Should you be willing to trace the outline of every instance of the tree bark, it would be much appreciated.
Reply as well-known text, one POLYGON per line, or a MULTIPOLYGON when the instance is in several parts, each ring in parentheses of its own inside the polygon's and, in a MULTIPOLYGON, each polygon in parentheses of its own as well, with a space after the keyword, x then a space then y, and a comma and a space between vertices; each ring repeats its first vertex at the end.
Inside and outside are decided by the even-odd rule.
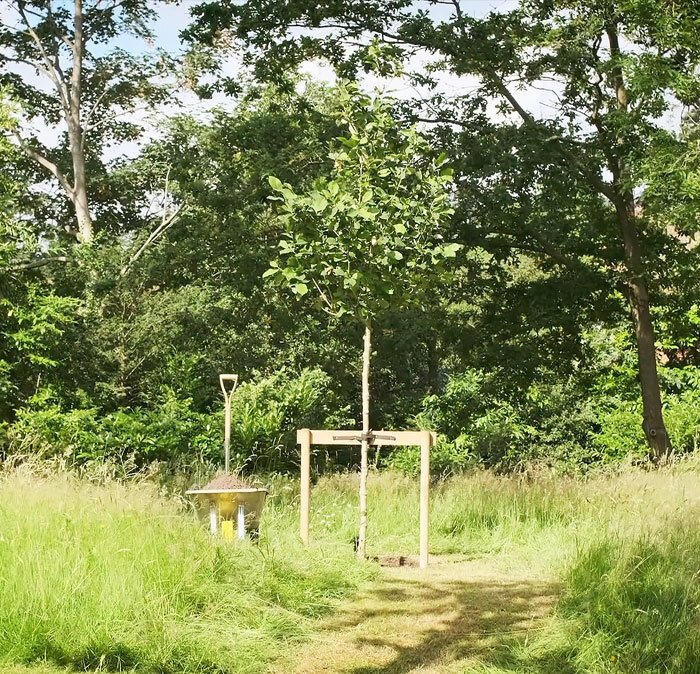
POLYGON ((73 201, 78 229, 78 237, 81 242, 88 243, 92 241, 93 235, 93 224, 92 217, 89 210, 86 179, 85 161, 82 146, 82 132, 79 128, 77 131, 71 133, 71 149, 74 177, 74 197, 73 201))
POLYGON ((630 192, 615 203, 617 217, 624 243, 625 260, 629 275, 626 281, 637 346, 639 376, 643 408, 643 420, 642 427, 648 443, 650 459, 657 464, 670 458, 672 447, 665 427, 657 366, 654 328, 650 310, 650 303, 647 285, 641 272, 642 266, 640 243, 634 220, 634 198, 630 192))
MULTIPOLYGON (((75 232, 80 241, 89 242, 93 235, 93 223, 88 204, 83 133, 81 122, 82 82, 82 72, 85 44, 83 0, 74 0, 73 39, 68 35, 48 35, 54 38, 53 51, 45 46, 43 38, 36 29, 25 10, 24 3, 16 3, 20 17, 39 54, 34 66, 48 76, 54 86, 67 126, 74 177, 72 185, 56 164, 18 138, 25 153, 56 178, 73 205, 77 226, 75 232), (58 42, 71 46, 72 55, 70 79, 64 75, 58 54, 60 48, 58 42)), ((49 3, 48 12, 49 18, 51 10, 49 3)))
POLYGON ((82 65, 84 53, 83 11, 82 0, 75 0, 74 9, 74 24, 73 57, 70 90, 69 109, 67 119, 71 156, 73 168, 73 192, 72 199, 74 206, 78 230, 78 239, 84 243, 89 243, 93 237, 93 221, 89 210, 86 175, 83 131, 81 123, 81 109, 82 65))
POLYGON ((369 409, 370 401, 369 375, 370 371, 371 347, 371 327, 368 321, 365 326, 363 345, 362 388, 362 436, 359 498, 360 508, 360 519, 357 546, 357 558, 363 561, 366 557, 367 520, 367 490, 369 445, 367 437, 370 430, 370 413, 369 409))

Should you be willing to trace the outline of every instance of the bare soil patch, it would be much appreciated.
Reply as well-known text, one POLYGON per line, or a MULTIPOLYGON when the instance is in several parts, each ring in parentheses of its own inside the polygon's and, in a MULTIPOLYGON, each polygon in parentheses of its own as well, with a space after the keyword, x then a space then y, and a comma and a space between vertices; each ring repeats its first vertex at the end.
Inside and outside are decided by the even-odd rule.
POLYGON ((201 489, 213 490, 218 489, 222 490, 229 489, 235 489, 250 488, 252 485, 233 475, 221 474, 214 478, 201 489))

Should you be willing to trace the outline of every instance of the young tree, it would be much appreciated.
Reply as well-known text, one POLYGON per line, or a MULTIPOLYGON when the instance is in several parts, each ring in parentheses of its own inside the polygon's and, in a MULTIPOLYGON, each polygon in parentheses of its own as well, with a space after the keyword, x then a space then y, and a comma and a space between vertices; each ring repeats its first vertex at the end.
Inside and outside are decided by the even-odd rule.
POLYGON ((76 226, 72 231, 80 242, 89 243, 94 235, 93 213, 91 208, 89 162, 99 162, 100 151, 107 142, 131 139, 138 130, 121 117, 139 102, 153 103, 167 95, 163 87, 156 83, 156 76, 165 74, 166 58, 162 55, 156 60, 147 55, 135 56, 113 45, 116 39, 129 35, 142 39, 151 38, 148 22, 156 13, 153 4, 131 0, 74 0, 70 3, 53 0, 7 0, 0 5, 3 21, 0 31, 0 83, 9 84, 20 101, 29 120, 56 130, 59 143, 53 147, 45 147, 36 136, 16 130, 14 137, 26 154, 56 181, 72 205, 76 226))
POLYGON ((389 102, 362 94, 354 86, 345 86, 338 89, 339 121, 347 130, 347 135, 338 138, 329 155, 334 164, 330 177, 317 180, 306 194, 297 194, 290 186, 271 176, 269 180, 280 201, 279 219, 284 231, 279 246, 279 257, 265 274, 298 296, 314 293, 320 305, 330 314, 359 322, 364 328, 362 383, 362 427, 358 556, 364 558, 366 549, 368 456, 370 425, 370 365, 373 322, 388 310, 420 305, 434 289, 449 259, 455 257, 460 245, 443 241, 443 223, 452 212, 447 187, 453 172, 444 166, 444 158, 432 158, 428 142, 415 128, 403 128, 392 115, 389 102))

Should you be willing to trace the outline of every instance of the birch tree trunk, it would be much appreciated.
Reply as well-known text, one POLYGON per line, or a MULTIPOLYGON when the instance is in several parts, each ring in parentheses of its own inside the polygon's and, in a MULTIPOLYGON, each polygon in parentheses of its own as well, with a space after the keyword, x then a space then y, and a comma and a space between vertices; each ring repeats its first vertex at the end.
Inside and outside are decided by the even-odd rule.
POLYGON ((70 234, 75 234, 79 241, 87 243, 93 239, 93 221, 89 208, 83 120, 81 111, 82 101, 83 68, 86 41, 83 0, 74 0, 73 32, 66 28, 64 33, 62 28, 54 22, 50 1, 42 11, 46 12, 44 19, 35 10, 26 8, 25 2, 17 2, 16 6, 25 30, 21 31, 31 39, 37 52, 34 59, 27 60, 23 57, 8 59, 32 64, 36 71, 45 73, 54 88, 58 105, 67 126, 70 153, 73 170, 73 180, 62 172, 58 164, 23 140, 19 133, 14 134, 25 153, 56 178, 64 192, 73 204, 77 228, 69 228, 70 234), (60 52, 63 45, 69 46, 71 50, 70 72, 65 71, 61 65, 60 52), (43 26, 42 31, 38 30, 38 26, 43 26))
POLYGON ((369 447, 367 436, 370 430, 370 415, 369 411, 370 399, 369 379, 371 352, 371 327, 369 322, 365 323, 362 376, 362 427, 363 439, 361 445, 361 460, 359 493, 360 511, 360 518, 357 551, 358 559, 362 560, 366 559, 367 510, 368 451, 369 447))
POLYGON ((70 96, 67 122, 70 142, 70 149, 73 167, 73 201, 78 229, 78 239, 84 243, 89 243, 93 236, 93 224, 88 202, 84 147, 84 136, 81 117, 82 89, 82 72, 85 38, 83 30, 83 9, 82 0, 75 0, 74 7, 74 23, 75 31, 73 43, 73 59, 70 86, 70 96))

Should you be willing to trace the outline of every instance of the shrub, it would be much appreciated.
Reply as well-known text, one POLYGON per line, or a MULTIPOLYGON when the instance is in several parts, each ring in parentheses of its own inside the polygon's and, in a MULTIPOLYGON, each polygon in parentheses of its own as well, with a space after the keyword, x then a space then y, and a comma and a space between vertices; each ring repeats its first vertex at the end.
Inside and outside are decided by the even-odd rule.
POLYGON ((232 404, 232 443, 236 460, 248 470, 285 471, 297 464, 296 429, 303 427, 321 427, 338 424, 338 407, 329 376, 319 369, 306 369, 296 375, 287 370, 281 370, 270 376, 242 384, 235 393, 232 404))
MULTIPOLYGON (((430 465, 432 474, 444 477, 461 472, 469 468, 480 465, 479 458, 474 454, 472 445, 466 436, 462 435, 451 441, 443 435, 439 435, 437 444, 431 449, 430 465)), ((420 472, 420 447, 404 446, 395 449, 381 462, 382 466, 416 477, 420 472)))
MULTIPOLYGON (((593 466, 626 460, 643 460, 649 453, 642 426, 641 402, 636 392, 629 398, 619 380, 628 383, 624 375, 603 373, 590 390, 577 390, 573 377, 569 387, 560 383, 533 382, 520 398, 507 399, 495 388, 495 377, 476 370, 450 376, 442 394, 428 396, 423 401, 422 409, 414 421, 417 426, 440 432, 441 441, 434 453, 436 472, 444 474, 451 470, 458 471, 478 463, 502 471, 519 470, 534 462, 555 466, 560 471, 581 473, 593 466)), ((700 372, 691 366, 680 369, 662 369, 660 374, 666 390, 664 395, 666 424, 675 452, 685 454, 695 451, 700 444, 700 372)), ((395 453, 387 462, 392 467, 409 472, 417 471, 418 453, 412 449, 395 453)))
POLYGON ((52 401, 41 401, 20 411, 14 424, 9 427, 6 434, 6 454, 44 458, 60 456, 69 464, 80 464, 97 460, 127 461, 140 468, 154 461, 175 461, 187 459, 211 460, 220 454, 220 422, 215 416, 194 412, 190 400, 178 400, 171 391, 166 391, 160 403, 152 409, 120 410, 100 417, 96 408, 64 410, 52 401))
MULTIPOLYGON (((592 438, 593 445, 599 453, 602 461, 620 460, 630 456, 641 458, 647 455, 648 449, 641 425, 642 413, 640 401, 612 399, 603 405, 599 421, 600 429, 592 438)), ((668 433, 676 454, 685 454, 695 451, 700 443, 700 390, 688 389, 678 393, 665 395, 664 416, 668 433)))
MULTIPOLYGON (((521 469, 533 461, 574 466, 580 462, 591 463, 590 435, 595 418, 588 403, 566 387, 559 384, 533 383, 521 398, 513 400, 506 399, 498 389, 495 377, 476 370, 450 376, 443 394, 425 397, 422 411, 414 418, 417 426, 440 432, 441 440, 434 453, 436 470, 441 473, 460 470, 478 464, 504 471, 521 469)), ((403 470, 416 470, 416 453, 398 453, 391 465, 403 470)))
MULTIPOLYGON (((106 459, 131 463, 138 468, 156 461, 180 464, 190 462, 220 463, 222 457, 223 411, 204 413, 194 411, 191 399, 180 399, 172 389, 164 389, 153 408, 122 409, 103 415, 95 408, 65 410, 55 402, 48 391, 34 399, 31 404, 19 411, 15 422, 4 431, 4 454, 47 458, 61 456, 70 464, 106 459)), ((232 455, 234 462, 248 470, 282 471, 291 469, 297 462, 295 429, 299 427, 335 423, 336 405, 328 375, 319 370, 305 370, 296 375, 288 371, 280 371, 271 376, 241 385, 234 395, 232 406, 232 455)))
POLYGON ((631 455, 641 458, 647 453, 645 437, 641 425, 641 403, 637 401, 618 400, 612 399, 601 409, 600 430, 592 437, 592 443, 602 460, 620 460, 631 455))

